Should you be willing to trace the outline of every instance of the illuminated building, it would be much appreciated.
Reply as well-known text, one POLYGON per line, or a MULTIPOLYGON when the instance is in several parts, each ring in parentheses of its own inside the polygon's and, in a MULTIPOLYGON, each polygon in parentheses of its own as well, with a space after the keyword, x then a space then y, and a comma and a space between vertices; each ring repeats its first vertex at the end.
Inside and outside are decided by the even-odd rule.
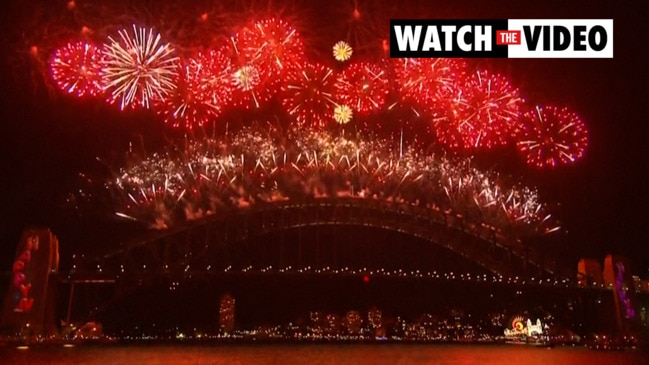
POLYGON ((323 314, 320 312, 315 311, 310 313, 310 323, 311 333, 315 336, 319 337, 322 336, 323 332, 322 324, 323 320, 323 314))
POLYGON ((219 321, 221 332, 227 335, 232 333, 234 329, 235 323, 235 300, 230 294, 226 294, 221 297, 220 303, 219 314, 219 321))
POLYGON ((381 338, 385 337, 386 333, 385 329, 383 326, 383 322, 382 313, 377 307, 372 307, 368 312, 368 324, 372 332, 377 338, 381 337, 381 338))
POLYGON ((504 329, 504 334, 506 338, 513 338, 517 339, 521 338, 538 337, 544 335, 544 329, 540 319, 536 319, 536 323, 532 323, 531 319, 528 318, 526 322, 524 320, 522 316, 518 316, 513 319, 512 324, 512 329, 504 329))
POLYGON ((325 329, 325 333, 328 335, 338 335, 339 333, 340 326, 341 322, 341 320, 338 315, 334 314, 328 314, 325 319, 326 325, 325 329))
POLYGON ((526 328, 527 330, 527 335, 530 336, 539 336, 543 334, 543 328, 540 319, 537 319, 536 323, 534 324, 533 325, 530 319, 528 319, 526 328))
POLYGON ((430 336, 434 335, 439 328, 439 319, 435 316, 431 314, 423 314, 418 320, 418 324, 423 327, 426 336, 430 336))
POLYGON ((362 318, 359 312, 351 310, 347 312, 345 319, 345 326, 349 334, 357 335, 360 334, 362 323, 362 318))

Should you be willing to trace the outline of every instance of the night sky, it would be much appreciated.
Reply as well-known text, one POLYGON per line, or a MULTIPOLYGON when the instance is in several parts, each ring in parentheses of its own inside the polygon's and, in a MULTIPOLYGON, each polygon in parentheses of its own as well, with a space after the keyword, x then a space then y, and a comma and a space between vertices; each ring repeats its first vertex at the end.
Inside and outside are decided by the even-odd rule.
MULTIPOLYGON (((363 25, 356 30, 361 38, 377 29, 387 30, 390 17, 463 18, 614 18, 614 59, 581 59, 475 60, 475 64, 484 66, 508 76, 528 100, 568 106, 586 120, 590 133, 590 145, 583 160, 573 167, 536 171, 506 157, 492 159, 492 165, 537 186, 545 200, 561 204, 560 217, 568 231, 561 239, 562 247, 552 246, 557 256, 602 258, 609 252, 629 256, 640 267, 649 267, 649 252, 647 175, 649 150, 646 106, 649 101, 647 70, 647 32, 643 23, 649 16, 647 9, 610 1, 546 1, 531 5, 518 1, 495 2, 473 1, 444 2, 405 0, 403 7, 384 0, 372 2, 358 0, 358 7, 363 25)), ((93 4, 93 10, 105 6, 105 18, 72 17, 65 1, 30 1, 6 0, 2 2, 0 40, 3 52, 0 75, 1 95, 0 121, 2 188, 0 211, 0 271, 8 271, 20 233, 26 227, 34 225, 51 227, 60 238, 63 257, 87 246, 109 245, 117 239, 120 225, 116 223, 90 223, 91 218, 71 214, 65 204, 66 193, 80 185, 79 172, 98 177, 107 171, 97 158, 118 163, 131 142, 152 150, 183 134, 165 125, 150 112, 125 115, 99 101, 80 101, 57 91, 48 76, 46 65, 51 51, 77 34, 84 22, 123 22, 126 16, 116 9, 132 9, 130 17, 167 25, 174 16, 195 19, 207 9, 215 9, 215 5, 199 1, 175 14, 166 7, 171 1, 135 1, 139 6, 126 7, 112 1, 77 1, 77 6, 93 4), (147 16, 138 13, 150 5, 147 16), (38 46, 37 55, 31 52, 31 46, 38 46)), ((311 48, 307 52, 313 55, 328 55, 332 44, 346 36, 354 2, 349 0, 327 1, 329 8, 317 9, 307 1, 274 1, 275 6, 299 21, 296 25, 311 48)), ((231 1, 237 11, 264 8, 263 1, 231 1)), ((183 35, 183 27, 192 27, 191 22, 178 22, 173 33, 183 35)), ((110 212, 96 212, 92 217, 110 216, 110 212)))

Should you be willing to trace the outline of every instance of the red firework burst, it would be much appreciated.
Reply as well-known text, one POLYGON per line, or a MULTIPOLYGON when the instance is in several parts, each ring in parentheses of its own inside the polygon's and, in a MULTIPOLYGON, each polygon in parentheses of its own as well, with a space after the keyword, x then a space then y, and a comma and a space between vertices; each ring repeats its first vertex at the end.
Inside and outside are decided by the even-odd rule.
POLYGON ((231 82, 232 66, 228 57, 221 52, 215 51, 210 51, 206 53, 198 53, 196 57, 190 59, 188 64, 187 71, 193 81, 198 93, 204 96, 204 100, 208 100, 214 107, 220 110, 229 103, 231 96, 231 82))
POLYGON ((54 53, 50 63, 51 74, 53 79, 61 90, 74 95, 81 97, 88 95, 95 96, 101 94, 103 90, 101 72, 101 60, 102 56, 101 49, 96 46, 86 42, 75 42, 58 49, 54 53))
POLYGON ((417 59, 409 58, 403 59, 394 59, 394 67, 397 79, 397 87, 401 101, 409 99, 413 100, 427 110, 437 110, 441 107, 441 103, 449 98, 455 84, 464 72, 465 63, 462 61, 451 59, 427 58, 417 59))
POLYGON ((165 122, 177 127, 183 125, 189 130, 196 126, 201 126, 210 120, 217 117, 229 102, 231 97, 230 78, 230 68, 229 59, 220 52, 211 51, 207 53, 200 53, 188 61, 186 66, 182 68, 175 80, 177 87, 174 93, 164 101, 157 101, 156 106, 158 114, 164 116, 165 122))
POLYGON ((357 112, 361 113, 366 113, 381 108, 385 103, 389 88, 389 83, 385 71, 381 67, 374 64, 366 63, 358 63, 350 66, 339 75, 336 82, 336 89, 340 99, 343 103, 347 105, 357 112))
POLYGON ((435 104, 435 108, 432 110, 433 114, 432 120, 436 135, 438 140, 449 148, 458 150, 466 148, 465 141, 466 139, 458 125, 454 124, 458 119, 460 115, 463 91, 462 87, 463 81, 457 80, 448 91, 448 95, 435 104))
POLYGON ((251 28, 247 28, 242 31, 240 35, 241 49, 249 58, 259 65, 260 69, 275 75, 280 75, 303 62, 304 58, 304 47, 300 36, 296 29, 281 19, 272 18, 256 22, 251 28))
POLYGON ((586 126, 578 116, 566 108, 559 108, 552 106, 542 107, 537 105, 536 109, 524 114, 523 122, 517 147, 519 151, 524 157, 528 165, 541 168, 574 163, 582 157, 588 145, 588 132, 586 126))
POLYGON ((461 87, 456 87, 446 106, 446 115, 436 125, 439 139, 447 145, 468 148, 484 147, 489 148, 502 145, 508 143, 516 130, 517 123, 520 117, 520 107, 523 101, 519 95, 518 90, 513 87, 505 77, 485 71, 478 71, 468 77, 461 87), (457 135, 461 137, 461 143, 455 139, 448 140, 448 136, 457 135))
POLYGON ((333 120, 333 110, 337 104, 334 100, 335 84, 335 77, 332 69, 318 64, 306 63, 302 67, 296 68, 289 73, 280 93, 280 100, 283 106, 288 113, 295 116, 299 125, 309 124, 318 127, 324 126, 327 121, 333 120))
POLYGON ((220 52, 227 56, 231 62, 230 77, 230 86, 232 89, 232 104, 238 106, 258 108, 264 103, 268 101, 276 94, 280 80, 276 69, 263 68, 260 62, 261 58, 246 51, 241 42, 242 34, 250 31, 244 30, 231 38, 226 46, 222 48, 220 52))

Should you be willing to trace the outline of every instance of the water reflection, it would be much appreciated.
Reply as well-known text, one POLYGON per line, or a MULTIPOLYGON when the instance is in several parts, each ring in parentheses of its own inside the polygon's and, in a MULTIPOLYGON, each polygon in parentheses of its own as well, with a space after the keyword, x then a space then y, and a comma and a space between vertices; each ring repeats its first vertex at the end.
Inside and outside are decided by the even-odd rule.
POLYGON ((50 364, 54 365, 81 364, 97 365, 130 364, 144 365, 167 364, 183 365, 222 364, 247 365, 270 364, 391 364, 424 364, 455 365, 523 363, 527 365, 553 364, 558 365, 573 365, 577 364, 598 365, 621 364, 636 365, 649 364, 648 354, 640 351, 628 352, 604 352, 594 351, 583 348, 557 348, 551 349, 520 346, 396 345, 383 344, 383 345, 270 345, 198 346, 120 346, 98 347, 33 347, 21 350, 14 347, 0 348, 0 361, 3 365, 20 364, 50 364))

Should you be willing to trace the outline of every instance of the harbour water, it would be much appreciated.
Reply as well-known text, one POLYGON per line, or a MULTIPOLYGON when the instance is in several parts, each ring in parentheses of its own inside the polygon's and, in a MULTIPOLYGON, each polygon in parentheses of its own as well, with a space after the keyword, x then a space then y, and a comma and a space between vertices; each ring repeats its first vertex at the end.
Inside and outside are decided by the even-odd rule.
POLYGON ((505 345, 498 346, 434 345, 332 345, 248 345, 186 346, 180 345, 112 346, 82 346, 30 347, 26 348, 8 347, 0 347, 0 363, 4 365, 23 364, 49 364, 53 365, 74 364, 105 365, 121 364, 155 365, 160 364, 189 365, 228 364, 239 365, 280 364, 284 365, 297 364, 387 364, 391 365, 408 364, 469 365, 475 364, 488 365, 514 364, 539 365, 543 364, 566 365, 584 364, 589 365, 638 365, 649 364, 649 352, 639 350, 627 351, 595 351, 580 347, 539 348, 523 346, 505 345))

